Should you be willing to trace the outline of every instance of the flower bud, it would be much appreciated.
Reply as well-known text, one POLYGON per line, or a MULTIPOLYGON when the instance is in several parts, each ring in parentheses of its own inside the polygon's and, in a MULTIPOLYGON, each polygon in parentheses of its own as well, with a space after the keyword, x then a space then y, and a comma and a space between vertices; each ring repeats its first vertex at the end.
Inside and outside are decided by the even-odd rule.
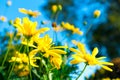
POLYGON ((62 10, 62 5, 58 5, 58 10, 62 11, 60 10, 62 10))
POLYGON ((53 13, 56 13, 57 11, 57 5, 52 5, 52 8, 51 9, 53 13))
POLYGON ((94 17, 97 18, 99 17, 101 13, 100 10, 95 10, 94 13, 94 17))

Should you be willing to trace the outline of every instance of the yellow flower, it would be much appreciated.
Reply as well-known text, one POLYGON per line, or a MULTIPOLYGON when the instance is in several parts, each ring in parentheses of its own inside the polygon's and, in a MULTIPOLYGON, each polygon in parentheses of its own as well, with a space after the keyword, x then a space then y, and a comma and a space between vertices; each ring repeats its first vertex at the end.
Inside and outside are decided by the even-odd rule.
POLYGON ((97 18, 99 17, 101 13, 100 10, 95 10, 94 13, 94 17, 97 18))
POLYGON ((57 13, 55 12, 60 11, 62 10, 62 6, 60 5, 52 5, 51 9, 53 13, 57 13))
POLYGON ((62 54, 66 54, 66 52, 65 51, 60 49, 61 48, 67 48, 67 46, 55 46, 54 48, 52 41, 52 39, 47 35, 44 36, 44 37, 36 39, 36 41, 34 42, 36 42, 38 46, 37 50, 45 54, 42 55, 47 58, 51 57, 50 58, 51 64, 54 64, 57 69, 59 69, 62 62, 61 55, 62 54), (57 61, 54 60, 59 60, 57 61))
POLYGON ((38 30, 36 30, 37 24, 37 22, 33 22, 29 20, 30 19, 26 17, 22 19, 22 23, 20 18, 16 18, 15 22, 14 20, 14 26, 19 30, 17 31, 23 34, 23 35, 27 37, 31 37, 37 34, 44 33, 44 32, 49 30, 49 28, 41 28, 38 30))
POLYGON ((26 14, 30 16, 35 17, 39 16, 41 13, 37 11, 27 10, 23 8, 19 8, 19 12, 24 13, 22 14, 26 14))
POLYGON ((59 57, 61 53, 62 54, 66 54, 67 53, 63 50, 59 49, 60 48, 67 48, 67 46, 58 46, 54 47, 52 42, 52 38, 51 38, 47 35, 43 36, 45 37, 39 38, 37 39, 36 42, 38 45, 38 50, 42 52, 45 52, 44 56, 48 58, 50 56, 59 57))
POLYGON ((76 34, 74 33, 81 35, 84 33, 78 29, 80 28, 75 28, 75 26, 70 24, 70 23, 67 22, 67 23, 62 22, 61 24, 63 28, 67 30, 72 31, 73 34, 76 34))
POLYGON ((96 56, 98 53, 98 48, 97 47, 93 49, 95 50, 92 51, 92 54, 87 53, 85 48, 84 44, 81 44, 83 43, 72 41, 76 44, 74 45, 77 45, 79 50, 73 49, 75 48, 71 48, 69 49, 77 54, 73 54, 72 57, 74 58, 71 62, 71 64, 77 64, 83 62, 87 63, 89 65, 98 65, 105 69, 109 71, 111 71, 113 70, 105 65, 109 65, 113 66, 113 63, 102 61, 100 60, 102 60, 107 57, 102 57, 96 58, 96 56))
MULTIPOLYGON (((8 61, 11 62, 16 62, 20 64, 25 64, 29 65, 28 55, 27 57, 26 53, 22 53, 16 52, 15 56, 10 58, 12 59, 8 61)), ((36 60, 41 58, 37 57, 35 57, 35 56, 37 52, 37 50, 33 50, 29 53, 30 61, 30 65, 34 67, 38 67, 39 66, 35 64, 36 60)))
MULTIPOLYGON (((12 58, 8 61, 11 62, 16 62, 17 63, 14 68, 14 72, 19 76, 27 76, 29 73, 29 60, 27 55, 25 54, 27 53, 22 53, 16 52, 16 53, 14 57, 10 57, 12 58)), ((33 67, 40 67, 34 63, 36 63, 36 59, 37 60, 41 58, 39 57, 34 56, 37 54, 37 50, 33 50, 29 53, 30 61, 30 65, 33 67)))
POLYGON ((57 5, 52 5, 52 10, 55 14, 57 11, 57 5))
POLYGON ((0 16, 0 21, 5 22, 7 21, 7 18, 4 16, 0 16))

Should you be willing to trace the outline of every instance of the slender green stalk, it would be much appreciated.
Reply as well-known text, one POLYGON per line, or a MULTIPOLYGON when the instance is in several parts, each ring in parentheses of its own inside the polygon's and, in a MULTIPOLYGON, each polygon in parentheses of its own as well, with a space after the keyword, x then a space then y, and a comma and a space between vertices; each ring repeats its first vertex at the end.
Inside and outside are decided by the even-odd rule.
POLYGON ((78 80, 81 75, 82 75, 86 68, 88 64, 86 63, 83 70, 82 71, 76 79, 77 80, 78 80))
POLYGON ((29 63, 29 69, 30 73, 29 77, 30 75, 30 80, 32 80, 31 68, 30 61, 29 48, 28 44, 29 42, 27 38, 27 52, 29 63))
POLYGON ((5 54, 5 56, 2 63, 2 67, 3 67, 7 58, 8 54, 10 50, 10 48, 9 47, 12 41, 12 39, 10 39, 8 44, 8 48, 5 54))
POLYGON ((6 54, 5 52, 5 56, 2 63, 2 68, 4 65, 6 60, 10 49, 8 47, 6 54))
POLYGON ((14 63, 13 64, 9 74, 7 80, 9 80, 9 79, 11 76, 13 70, 16 63, 16 59, 18 58, 16 58, 14 63))

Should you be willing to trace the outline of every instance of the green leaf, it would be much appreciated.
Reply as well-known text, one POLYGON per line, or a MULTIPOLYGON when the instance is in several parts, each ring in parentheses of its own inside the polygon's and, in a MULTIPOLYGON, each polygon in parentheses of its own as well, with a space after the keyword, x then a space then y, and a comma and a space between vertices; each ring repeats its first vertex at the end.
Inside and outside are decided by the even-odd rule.
POLYGON ((40 80, 40 78, 39 74, 38 74, 36 69, 33 69, 32 71, 40 80))

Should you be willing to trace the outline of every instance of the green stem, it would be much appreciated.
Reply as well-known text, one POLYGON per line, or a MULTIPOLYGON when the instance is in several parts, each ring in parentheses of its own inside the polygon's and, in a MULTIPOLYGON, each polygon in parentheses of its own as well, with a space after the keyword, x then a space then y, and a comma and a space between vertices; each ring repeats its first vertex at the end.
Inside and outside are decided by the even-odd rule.
POLYGON ((9 80, 9 79, 11 76, 13 70, 16 63, 16 59, 18 58, 16 58, 14 63, 13 64, 10 72, 8 76, 7 80, 9 80))
POLYGON ((3 67, 7 58, 10 48, 9 47, 12 41, 12 39, 10 39, 8 44, 8 48, 5 54, 5 56, 2 63, 2 67, 3 67))
POLYGON ((29 63, 29 69, 30 73, 29 77, 30 75, 30 80, 32 80, 31 70, 30 59, 29 50, 29 46, 28 45, 29 41, 27 39, 27 52, 29 63))
POLYGON ((9 52, 9 48, 8 47, 6 54, 5 52, 5 56, 2 63, 2 67, 3 67, 7 58, 9 52))
POLYGON ((76 79, 77 80, 78 80, 81 75, 82 75, 85 70, 87 66, 87 63, 86 63, 83 70, 82 71, 76 79))

